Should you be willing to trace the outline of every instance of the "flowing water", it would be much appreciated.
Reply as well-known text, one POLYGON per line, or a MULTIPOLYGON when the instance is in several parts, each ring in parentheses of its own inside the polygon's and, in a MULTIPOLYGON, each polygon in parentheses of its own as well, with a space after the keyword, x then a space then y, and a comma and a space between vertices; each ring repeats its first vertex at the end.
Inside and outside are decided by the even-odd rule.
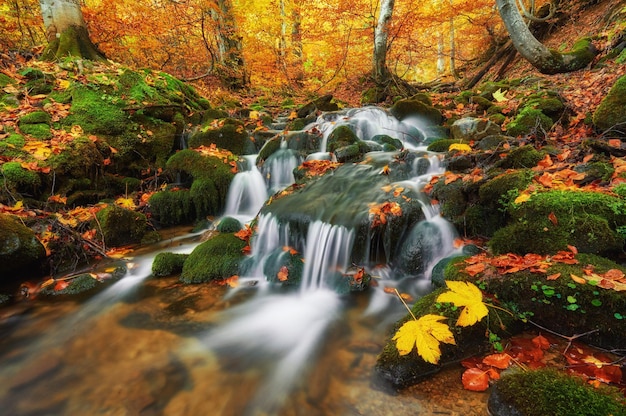
MULTIPOLYGON (((382 289, 395 287, 416 298, 430 291, 429 274, 436 261, 453 252, 454 231, 422 193, 422 188, 441 168, 437 155, 425 155, 429 169, 392 185, 412 190, 421 204, 424 219, 403 230, 403 244, 391 251, 389 242, 381 242, 388 259, 395 250, 411 259, 417 246, 423 263, 413 276, 401 271, 403 261, 380 265, 371 241, 362 247, 358 243, 359 228, 345 218, 327 208, 304 228, 283 220, 273 213, 261 211, 246 268, 236 288, 212 285, 180 285, 175 278, 151 279, 150 266, 158 250, 188 253, 199 243, 200 236, 189 236, 184 240, 168 240, 169 245, 126 260, 130 272, 106 290, 83 303, 40 301, 24 303, 2 312, 0 350, 0 413, 8 415, 402 415, 424 414, 483 415, 485 396, 463 394, 456 369, 393 397, 370 386, 370 380, 376 357, 384 344, 389 324, 406 313, 398 299, 382 289), (286 246, 295 249, 305 260, 298 290, 277 289, 266 281, 265 270, 287 255, 286 246), (367 292, 348 295, 338 293, 329 282, 349 272, 356 257, 378 283, 367 292)), ((246 157, 246 170, 236 175, 230 189, 225 214, 246 223, 255 217, 269 196, 293 183, 293 171, 304 158, 284 144, 258 169, 253 155, 246 157)), ((341 114, 323 115, 314 127, 324 138, 318 154, 323 155, 331 126, 348 123, 364 141, 377 134, 394 134, 411 150, 419 150, 420 123, 398 122, 381 109, 360 109, 341 114)), ((332 205, 343 205, 343 196, 332 205)), ((357 191, 345 189, 344 196, 357 191)), ((370 157, 389 157, 379 153, 370 157)))

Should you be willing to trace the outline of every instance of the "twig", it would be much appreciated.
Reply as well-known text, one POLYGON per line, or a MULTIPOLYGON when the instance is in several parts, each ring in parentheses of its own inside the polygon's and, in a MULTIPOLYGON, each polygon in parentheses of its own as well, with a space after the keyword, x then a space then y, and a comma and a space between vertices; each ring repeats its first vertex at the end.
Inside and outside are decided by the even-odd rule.
POLYGON ((537 327, 556 336, 560 337, 568 341, 568 343, 563 353, 564 355, 575 340, 582 337, 598 332, 599 330, 598 328, 579 334, 575 334, 571 336, 567 336, 554 331, 542 326, 531 320, 528 320, 528 322, 537 327))
POLYGON ((417 319, 411 310, 402 297, 396 288, 393 288, 394 291, 397 296, 401 301, 410 314, 414 320, 418 320, 417 319))

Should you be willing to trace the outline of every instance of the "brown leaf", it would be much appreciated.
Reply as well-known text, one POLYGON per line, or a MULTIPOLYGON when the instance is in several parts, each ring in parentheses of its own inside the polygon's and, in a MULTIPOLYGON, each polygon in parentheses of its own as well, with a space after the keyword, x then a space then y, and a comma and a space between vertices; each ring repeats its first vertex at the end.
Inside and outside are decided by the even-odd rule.
POLYGON ((555 226, 558 225, 558 220, 554 212, 550 212, 550 215, 549 213, 548 218, 555 226))
POLYGON ((288 276, 289 272, 287 267, 286 266, 282 266, 277 274, 277 277, 279 281, 283 282, 287 280, 288 280, 288 276))

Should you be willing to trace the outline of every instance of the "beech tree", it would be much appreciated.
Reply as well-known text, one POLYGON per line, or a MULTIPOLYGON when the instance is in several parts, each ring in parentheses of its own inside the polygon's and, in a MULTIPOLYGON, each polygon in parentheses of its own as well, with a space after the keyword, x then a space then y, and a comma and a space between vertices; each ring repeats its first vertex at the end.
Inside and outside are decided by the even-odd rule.
POLYGON ((212 15, 216 25, 217 31, 218 57, 222 77, 232 88, 244 88, 248 83, 248 77, 243 56, 241 38, 238 34, 231 0, 217 0, 217 6, 212 15))
POLYGON ((392 77, 387 65, 386 61, 388 48, 388 37, 390 24, 392 17, 395 0, 382 0, 378 19, 374 34, 373 72, 374 80, 379 84, 384 84, 392 77))
POLYGON ((66 56, 70 56, 94 60, 105 60, 104 56, 91 41, 82 12, 79 0, 41 0, 39 1, 47 39, 49 43, 42 56, 43 60, 56 60, 66 56))
POLYGON ((549 49, 536 39, 530 31, 517 6, 517 0, 496 0, 498 10, 514 46, 521 56, 542 73, 547 74, 554 74, 575 71, 586 67, 593 59, 598 52, 588 38, 582 39, 575 44, 570 52, 564 53, 549 49))

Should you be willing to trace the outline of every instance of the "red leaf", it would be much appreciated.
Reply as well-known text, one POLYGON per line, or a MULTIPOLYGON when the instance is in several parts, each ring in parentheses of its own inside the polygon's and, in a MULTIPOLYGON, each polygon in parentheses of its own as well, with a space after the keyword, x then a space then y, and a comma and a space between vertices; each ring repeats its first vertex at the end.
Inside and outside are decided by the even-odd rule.
POLYGON ((483 272, 485 269, 485 264, 483 263, 478 263, 468 266, 464 269, 471 277, 473 277, 477 274, 483 272))
POLYGON ((486 371, 481 370, 477 368, 470 368, 465 371, 462 376, 462 382, 463 386, 466 390, 475 391, 484 391, 488 389, 489 385, 489 377, 486 371))
POLYGON ((64 289, 68 286, 69 286, 69 282, 65 280, 59 280, 61 281, 57 281, 54 287, 54 291, 60 291, 64 289))
POLYGON ((548 350, 550 347, 550 343, 547 338, 541 335, 539 335, 532 339, 532 343, 538 348, 542 350, 548 350))
POLYGON ((555 226, 558 225, 558 220, 554 212, 550 212, 550 215, 549 213, 548 218, 555 226))
POLYGON ((283 282, 287 280, 288 280, 288 276, 289 272, 287 267, 286 266, 282 266, 277 274, 277 277, 279 281, 283 282))
POLYGON ((554 280, 558 279, 561 275, 561 273, 557 273, 550 275, 546 277, 546 280, 554 280))

